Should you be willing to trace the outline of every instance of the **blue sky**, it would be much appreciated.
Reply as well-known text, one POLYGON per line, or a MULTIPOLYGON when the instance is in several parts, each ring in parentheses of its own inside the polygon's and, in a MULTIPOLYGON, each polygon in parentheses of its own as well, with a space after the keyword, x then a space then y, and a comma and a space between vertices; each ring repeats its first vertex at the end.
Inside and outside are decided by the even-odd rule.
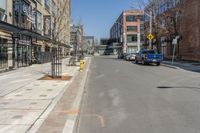
POLYGON ((123 10, 130 9, 131 7, 131 0, 71 0, 71 8, 72 22, 75 23, 81 22, 84 26, 84 31, 85 35, 93 35, 98 38, 105 37, 109 37, 109 29, 110 29, 112 25, 121 13, 123 10))

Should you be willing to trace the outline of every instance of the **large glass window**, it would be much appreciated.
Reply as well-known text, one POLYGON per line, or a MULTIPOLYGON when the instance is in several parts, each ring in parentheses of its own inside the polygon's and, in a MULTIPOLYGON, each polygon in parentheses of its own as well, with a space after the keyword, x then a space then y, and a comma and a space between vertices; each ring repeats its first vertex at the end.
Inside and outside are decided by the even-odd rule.
POLYGON ((128 43, 132 43, 137 42, 138 38, 137 39, 137 35, 127 35, 127 41, 128 43))
POLYGON ((38 10, 37 13, 37 32, 40 33, 41 33, 42 29, 42 15, 38 10))
POLYGON ((6 12, 5 14, 6 10, 6 0, 0 0, 0 4, 1 2, 0 7, 0 20, 2 21, 6 21, 6 12))
POLYGON ((139 15, 138 18, 141 20, 139 21, 144 21, 144 16, 143 15, 139 15))
POLYGON ((56 5, 54 1, 55 0, 52 0, 52 13, 54 17, 56 14, 56 5))
POLYGON ((140 24, 140 32, 143 33, 144 31, 144 24, 140 24))
POLYGON ((129 22, 136 22, 137 20, 136 16, 131 15, 127 15, 129 16, 126 16, 126 21, 129 22))
POLYGON ((45 7, 49 12, 50 8, 50 0, 44 0, 45 4, 45 7))
POLYGON ((2 69, 7 68, 8 54, 7 44, 7 40, 2 38, 0 38, 0 69, 2 69))
POLYGON ((137 26, 127 26, 127 31, 132 31, 137 32, 138 30, 137 26))

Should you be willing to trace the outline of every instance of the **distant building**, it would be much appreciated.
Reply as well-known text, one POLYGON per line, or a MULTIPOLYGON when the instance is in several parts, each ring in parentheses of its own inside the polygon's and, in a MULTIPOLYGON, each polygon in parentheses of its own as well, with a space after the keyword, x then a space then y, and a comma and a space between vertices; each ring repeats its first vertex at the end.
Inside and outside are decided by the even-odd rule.
POLYGON ((116 39, 117 42, 122 44, 123 49, 123 53, 131 53, 139 51, 142 44, 144 40, 144 22, 143 24, 144 18, 144 12, 141 10, 126 10, 128 11, 123 11, 116 21, 115 22, 110 30, 110 38, 112 39, 116 39))
POLYGON ((94 54, 94 36, 84 36, 83 39, 83 51, 84 51, 88 54, 94 54))
POLYGON ((73 50, 81 51, 83 48, 83 25, 73 25, 72 27, 71 25, 70 40, 70 45, 72 46, 73 50))

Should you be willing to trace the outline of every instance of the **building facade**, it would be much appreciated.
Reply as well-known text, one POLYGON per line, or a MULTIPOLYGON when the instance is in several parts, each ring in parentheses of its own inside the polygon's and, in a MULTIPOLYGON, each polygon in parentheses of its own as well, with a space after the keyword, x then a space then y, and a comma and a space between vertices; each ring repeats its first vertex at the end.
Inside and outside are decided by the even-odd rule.
POLYGON ((123 11, 116 21, 115 22, 110 30, 110 38, 112 39, 116 39, 118 43, 122 43, 123 47, 123 53, 134 53, 140 50, 141 45, 143 44, 144 34, 144 12, 141 10, 126 10, 128 11, 123 11))
POLYGON ((94 54, 94 36, 84 36, 83 39, 83 51, 88 54, 94 54))
POLYGON ((73 49, 72 50, 76 52, 84 50, 83 49, 83 25, 72 25, 71 28, 70 37, 71 35, 70 40, 70 44, 73 49))
MULTIPOLYGON (((153 9, 153 18, 155 18, 153 26, 153 36, 154 34, 155 38, 153 41, 155 46, 157 46, 158 50, 163 54, 165 58, 172 58, 174 51, 174 47, 175 49, 175 55, 177 59, 189 60, 200 61, 200 42, 199 38, 200 34, 200 28, 199 24, 200 16, 200 1, 198 0, 173 0, 175 1, 168 0, 164 0, 160 1, 152 0, 152 3, 151 3, 146 7, 145 12, 148 12, 149 8, 153 9)), ((145 33, 147 36, 149 29, 149 17, 145 17, 145 23, 145 33)))
MULTIPOLYGON (((51 51, 53 47, 59 47, 63 49, 69 49, 70 27, 69 23, 70 19, 70 0, 0 0, 1 5, 0 6, 0 70, 3 70, 12 68, 23 67, 28 66, 34 63, 43 63, 51 61, 51 51), (62 28, 63 28, 59 34, 58 35, 58 31, 62 28), (64 19, 59 19, 62 17, 64 19)), ((63 51, 63 57, 65 54, 63 51)))

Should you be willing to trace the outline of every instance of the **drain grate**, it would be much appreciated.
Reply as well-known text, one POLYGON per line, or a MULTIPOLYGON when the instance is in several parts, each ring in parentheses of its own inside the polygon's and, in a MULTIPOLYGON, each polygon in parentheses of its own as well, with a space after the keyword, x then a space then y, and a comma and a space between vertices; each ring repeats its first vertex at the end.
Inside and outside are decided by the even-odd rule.
POLYGON ((47 91, 54 91, 51 89, 47 89, 47 91))
POLYGON ((20 119, 24 116, 20 115, 15 115, 17 116, 13 116, 12 119, 20 119))
POLYGON ((56 84, 52 85, 55 86, 59 86, 56 84))
POLYGON ((41 86, 38 84, 34 84, 34 86, 41 86))
POLYGON ((27 91, 31 91, 33 89, 26 89, 27 91))

